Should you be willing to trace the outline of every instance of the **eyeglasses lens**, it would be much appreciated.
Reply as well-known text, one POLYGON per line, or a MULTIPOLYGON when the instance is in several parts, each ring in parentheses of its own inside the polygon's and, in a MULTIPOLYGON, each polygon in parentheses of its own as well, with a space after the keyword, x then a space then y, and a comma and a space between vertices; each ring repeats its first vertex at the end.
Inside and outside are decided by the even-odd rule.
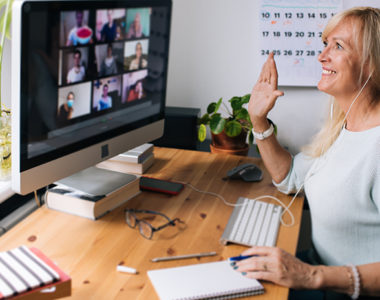
POLYGON ((153 232, 152 228, 150 224, 144 221, 140 221, 139 224, 139 230, 142 235, 148 239, 151 239, 153 232))
POLYGON ((137 223, 135 215, 132 213, 127 211, 126 214, 126 221, 129 226, 133 228, 137 227, 136 226, 136 222, 137 223))

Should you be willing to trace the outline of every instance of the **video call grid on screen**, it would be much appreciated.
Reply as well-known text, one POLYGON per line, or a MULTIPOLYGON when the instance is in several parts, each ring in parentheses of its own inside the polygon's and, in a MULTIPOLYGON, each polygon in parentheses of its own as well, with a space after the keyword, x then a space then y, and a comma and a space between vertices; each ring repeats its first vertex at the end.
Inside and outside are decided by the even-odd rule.
MULTIPOLYGON (((45 77, 43 67, 37 77, 37 81, 44 79, 44 84, 50 84, 47 89, 38 87, 29 101, 36 103, 32 106, 41 107, 40 98, 49 95, 55 100, 50 102, 36 114, 29 107, 24 110, 28 120, 24 126, 27 138, 22 142, 22 153, 28 159, 33 159, 43 155, 60 156, 65 146, 73 147, 73 141, 77 141, 79 149, 84 138, 93 138, 98 134, 98 140, 102 139, 100 130, 107 122, 107 131, 155 115, 159 113, 163 116, 163 106, 165 93, 167 66, 168 38, 169 26, 167 6, 119 7, 105 7, 103 2, 103 7, 97 8, 83 6, 78 9, 62 9, 53 13, 54 17, 42 15, 49 23, 51 18, 57 18, 54 22, 58 28, 51 29, 54 33, 48 32, 42 44, 51 43, 57 45, 43 51, 50 53, 54 71, 49 70, 49 75, 45 77), (152 30, 152 15, 156 15, 155 26, 152 30), (48 35, 54 35, 55 41, 50 41, 48 35), (159 17, 167 20, 157 21, 159 17)), ((39 65, 46 53, 35 59, 35 53, 24 54, 23 60, 28 66, 24 69, 29 75, 35 64, 39 65), (32 68, 31 60, 35 63, 32 68)), ((29 94, 35 89, 27 81, 25 73, 22 78, 24 95, 29 94)), ((33 36, 28 42, 38 49, 33 43, 33 36)), ((39 21, 43 23, 33 27, 45 26, 44 21, 39 21)), ((79 6, 71 4, 71 8, 79 6)), ((33 18, 39 18, 37 13, 33 18)), ((29 24, 33 23, 29 17, 29 24)), ((136 127, 135 123, 130 126, 136 127)))
POLYGON ((61 92, 58 100, 57 111, 58 118, 60 118, 60 108, 66 103, 70 93, 85 88, 80 83, 92 81, 92 84, 85 87, 92 96, 89 98, 81 98, 82 102, 77 105, 78 109, 75 114, 71 114, 70 119, 83 115, 111 108, 118 103, 126 103, 144 98, 144 91, 143 82, 148 72, 143 72, 144 77, 139 76, 140 71, 148 68, 149 37, 150 29, 150 17, 152 9, 148 7, 141 8, 130 8, 126 9, 120 8, 110 9, 64 11, 60 13, 60 59, 59 86, 67 92, 67 84, 72 88, 66 94, 61 92), (123 74, 130 74, 127 80, 123 80, 123 74))

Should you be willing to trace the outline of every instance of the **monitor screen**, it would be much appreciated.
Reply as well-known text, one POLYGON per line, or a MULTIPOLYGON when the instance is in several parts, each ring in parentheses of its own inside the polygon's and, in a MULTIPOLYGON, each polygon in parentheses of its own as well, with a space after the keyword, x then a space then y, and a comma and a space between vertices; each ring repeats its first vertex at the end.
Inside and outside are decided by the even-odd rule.
POLYGON ((128 149, 159 137, 162 133, 166 88, 171 8, 171 0, 112 1, 14 1, 12 48, 14 58, 12 62, 12 79, 13 141, 12 179, 14 190, 22 193, 29 192, 128 149), (34 177, 49 174, 47 179, 40 180, 34 177))

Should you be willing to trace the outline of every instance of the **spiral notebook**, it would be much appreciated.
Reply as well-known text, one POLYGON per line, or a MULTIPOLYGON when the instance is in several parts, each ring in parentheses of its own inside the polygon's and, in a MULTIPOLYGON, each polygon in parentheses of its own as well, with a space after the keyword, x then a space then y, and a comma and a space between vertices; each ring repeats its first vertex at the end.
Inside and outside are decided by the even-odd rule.
POLYGON ((228 261, 219 261, 208 263, 198 264, 187 266, 154 270, 148 271, 148 275, 158 295, 161 300, 214 299, 229 299, 260 294, 264 293, 264 288, 257 280, 248 278, 233 269, 228 261))

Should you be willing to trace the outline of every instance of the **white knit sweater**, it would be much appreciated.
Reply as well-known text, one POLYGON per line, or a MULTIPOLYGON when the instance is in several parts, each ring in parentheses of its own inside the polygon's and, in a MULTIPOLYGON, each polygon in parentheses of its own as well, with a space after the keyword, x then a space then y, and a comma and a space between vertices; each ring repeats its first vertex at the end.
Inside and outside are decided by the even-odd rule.
POLYGON ((353 132, 343 129, 337 140, 323 157, 316 159, 311 159, 300 153, 294 157, 291 170, 285 179, 280 184, 276 184, 279 190, 285 193, 293 193, 301 187, 306 178, 304 189, 309 203, 312 223, 312 240, 316 249, 322 260, 326 265, 361 264, 375 262, 380 262, 380 126, 361 132, 353 132))

